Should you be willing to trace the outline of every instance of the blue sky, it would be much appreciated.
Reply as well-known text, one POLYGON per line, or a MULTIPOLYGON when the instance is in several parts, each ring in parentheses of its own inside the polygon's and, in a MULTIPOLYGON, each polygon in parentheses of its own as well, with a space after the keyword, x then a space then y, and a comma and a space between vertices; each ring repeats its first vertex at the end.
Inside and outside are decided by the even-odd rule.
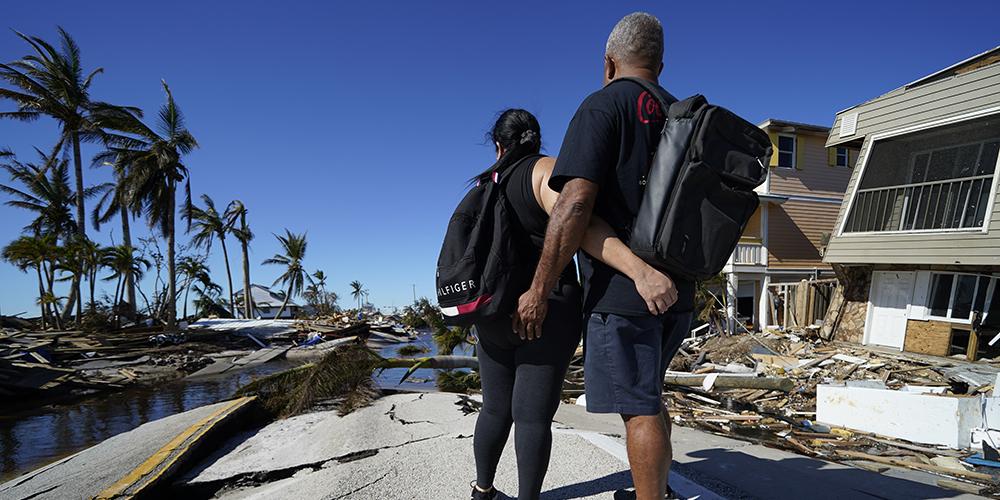
MULTIPOLYGON (((633 10, 647 10, 662 19, 666 34, 665 67, 661 82, 678 97, 699 93, 757 123, 770 117, 829 126, 836 111, 868 99, 998 44, 995 2, 853 1, 817 4, 799 1, 713 2, 525 2, 255 2, 51 2, 6 2, 0 25, 55 40, 55 25, 63 25, 80 43, 86 68, 104 67, 91 92, 96 99, 142 107, 151 113, 163 102, 158 80, 166 78, 202 147, 188 158, 194 194, 209 193, 221 206, 238 197, 250 207, 250 223, 257 236, 252 248, 252 280, 269 285, 280 270, 258 265, 278 249, 271 232, 309 232, 308 269, 323 269, 347 306, 350 280, 365 282, 377 306, 402 305, 411 301, 413 283, 418 296, 434 297, 434 267, 447 219, 462 195, 467 177, 491 163, 493 152, 482 140, 497 111, 514 106, 534 111, 541 123, 546 150, 555 155, 569 120, 581 100, 600 85, 604 40, 616 20, 633 10)), ((51 147, 57 135, 53 122, 44 119, 35 123, 0 122, 0 143, 28 159, 32 146, 51 147)), ((34 278, 0 262, 0 313, 33 312, 34 278)), ((0 238, 3 244, 17 236, 29 214, 0 206, 0 238)), ((27 53, 27 46, 7 30, 0 31, 0 60, 11 61, 27 53)), ((221 253, 210 259, 216 282, 225 283, 221 253)), ((86 169, 87 184, 108 180, 108 171, 86 169)), ((108 243, 113 223, 95 238, 108 243)), ((83 152, 88 159, 97 149, 88 146, 83 152)))

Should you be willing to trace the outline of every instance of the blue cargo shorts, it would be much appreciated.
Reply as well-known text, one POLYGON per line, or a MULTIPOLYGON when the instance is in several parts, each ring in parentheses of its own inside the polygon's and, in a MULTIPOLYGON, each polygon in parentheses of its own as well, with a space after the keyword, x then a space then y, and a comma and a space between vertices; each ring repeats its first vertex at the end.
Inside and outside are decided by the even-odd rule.
POLYGON ((596 312, 589 315, 585 330, 584 353, 586 407, 589 413, 616 413, 626 415, 658 415, 662 410, 662 392, 665 373, 672 359, 689 331, 692 317, 692 312, 669 312, 661 316, 628 316, 596 312))

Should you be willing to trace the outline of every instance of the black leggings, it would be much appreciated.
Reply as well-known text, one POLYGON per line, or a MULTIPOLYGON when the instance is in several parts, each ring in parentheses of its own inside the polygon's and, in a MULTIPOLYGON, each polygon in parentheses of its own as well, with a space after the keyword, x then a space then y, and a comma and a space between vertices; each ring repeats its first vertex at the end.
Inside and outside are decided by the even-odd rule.
POLYGON ((475 424, 474 447, 478 486, 487 488, 493 485, 497 467, 512 424, 515 424, 515 448, 518 472, 519 500, 538 499, 549 461, 551 448, 551 422, 559 403, 563 379, 572 356, 579 344, 582 329, 581 292, 576 284, 562 284, 548 300, 548 314, 543 324, 541 338, 523 342, 513 333, 509 319, 477 325, 479 359, 483 398, 483 407, 475 424))

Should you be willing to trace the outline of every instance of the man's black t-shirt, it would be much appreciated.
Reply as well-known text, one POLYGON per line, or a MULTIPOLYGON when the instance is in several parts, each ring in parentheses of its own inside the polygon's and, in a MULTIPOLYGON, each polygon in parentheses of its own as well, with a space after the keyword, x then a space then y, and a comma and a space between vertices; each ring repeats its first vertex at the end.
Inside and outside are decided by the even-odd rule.
MULTIPOLYGON (((643 192, 643 184, 665 120, 665 110, 661 109, 656 99, 635 82, 621 81, 612 83, 589 96, 579 107, 568 128, 549 183, 552 190, 559 191, 572 178, 584 178, 600 185, 594 212, 608 222, 622 240, 627 243, 632 224, 640 206, 643 192)), ((634 282, 623 274, 581 251, 579 258, 585 289, 584 311, 636 316, 649 314, 645 302, 637 292, 634 282)), ((671 276, 678 291, 678 300, 669 311, 682 312, 693 310, 694 282, 671 276)), ((663 89, 662 95, 674 102, 675 98, 663 89)))

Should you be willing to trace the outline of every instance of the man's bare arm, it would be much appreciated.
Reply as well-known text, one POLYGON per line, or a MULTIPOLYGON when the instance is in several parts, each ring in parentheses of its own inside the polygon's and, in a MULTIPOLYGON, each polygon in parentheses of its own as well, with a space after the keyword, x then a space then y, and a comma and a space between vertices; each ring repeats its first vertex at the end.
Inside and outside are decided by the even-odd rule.
POLYGON ((541 333, 541 325, 547 313, 547 297, 554 287, 559 276, 580 246, 589 224, 599 186, 590 180, 576 177, 565 184, 552 210, 548 224, 542 253, 530 288, 519 300, 518 307, 513 319, 514 329, 522 338, 530 340, 539 337, 541 333))
MULTIPOLYGON (((645 302, 650 313, 657 316, 667 311, 677 299, 677 293, 674 283, 668 276, 654 268, 636 256, 624 243, 605 220, 595 214, 590 217, 589 224, 580 246, 584 251, 632 279, 638 292, 645 302)), ((536 198, 545 212, 551 216, 553 209, 559 198, 559 194, 548 187, 548 182, 555 164, 555 158, 546 157, 539 160, 536 164, 532 175, 536 198)))
POLYGON ((677 292, 673 281, 666 275, 654 268, 634 254, 617 235, 606 221, 595 215, 590 220, 582 245, 584 251, 632 279, 640 295, 644 300, 650 313, 656 315, 665 313, 677 300, 677 292))

